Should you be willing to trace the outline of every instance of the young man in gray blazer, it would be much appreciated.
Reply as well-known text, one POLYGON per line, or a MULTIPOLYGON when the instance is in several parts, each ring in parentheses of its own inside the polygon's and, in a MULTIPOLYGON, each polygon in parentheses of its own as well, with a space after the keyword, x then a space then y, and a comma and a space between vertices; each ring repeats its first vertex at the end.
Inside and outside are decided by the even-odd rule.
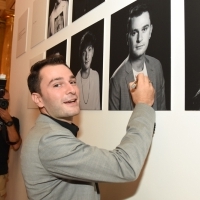
POLYGON ((38 62, 32 66, 28 80, 28 84, 33 100, 38 106, 41 113, 38 117, 34 126, 24 141, 21 153, 21 166, 28 197, 31 200, 100 200, 100 195, 97 182, 126 182, 135 180, 138 176, 143 165, 151 144, 155 120, 155 112, 152 106, 154 99, 154 89, 148 78, 141 73, 138 77, 138 81, 136 89, 130 89, 130 93, 135 104, 135 107, 127 126, 127 131, 121 142, 114 150, 110 151, 92 146, 88 145, 76 138, 78 127, 72 123, 73 117, 79 113, 79 90, 76 84, 75 77, 65 63, 63 58, 57 55, 38 62))
POLYGON ((127 25, 127 44, 129 48, 129 55, 116 70, 113 74, 110 80, 109 97, 109 110, 132 110, 134 107, 129 90, 129 82, 135 81, 137 74, 142 73, 149 77, 149 78, 152 83, 155 90, 155 100, 153 106, 154 110, 166 110, 165 93, 165 85, 161 63, 156 59, 152 57, 145 54, 148 47, 150 37, 152 33, 153 27, 151 23, 150 12, 148 6, 145 4, 139 4, 134 7, 130 9, 129 14, 127 25))

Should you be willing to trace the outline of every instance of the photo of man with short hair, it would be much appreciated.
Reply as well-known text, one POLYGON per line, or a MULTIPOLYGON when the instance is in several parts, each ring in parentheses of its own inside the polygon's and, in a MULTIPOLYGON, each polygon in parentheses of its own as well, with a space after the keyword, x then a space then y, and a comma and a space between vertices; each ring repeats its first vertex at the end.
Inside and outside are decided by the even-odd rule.
POLYGON ((163 68, 161 62, 156 58, 146 53, 153 33, 153 26, 151 14, 151 8, 148 3, 144 3, 144 1, 138 1, 125 8, 127 12, 129 10, 126 25, 126 41, 128 48, 128 55, 125 60, 120 63, 118 68, 111 63, 116 63, 117 59, 119 63, 119 58, 117 57, 122 57, 121 54, 124 53, 123 49, 120 45, 119 37, 115 37, 116 33, 112 30, 117 30, 114 26, 118 27, 119 32, 120 30, 119 25, 122 21, 119 16, 121 11, 118 12, 111 17, 111 56, 110 63, 111 61, 110 72, 109 101, 109 110, 133 110, 134 106, 131 100, 129 89, 129 83, 136 80, 139 73, 142 73, 146 76, 148 76, 156 92, 153 107, 156 110, 167 110, 166 105, 165 80, 163 72, 163 68), (121 48, 116 48, 116 41, 121 48), (118 14, 118 18, 114 19, 116 14, 118 14))

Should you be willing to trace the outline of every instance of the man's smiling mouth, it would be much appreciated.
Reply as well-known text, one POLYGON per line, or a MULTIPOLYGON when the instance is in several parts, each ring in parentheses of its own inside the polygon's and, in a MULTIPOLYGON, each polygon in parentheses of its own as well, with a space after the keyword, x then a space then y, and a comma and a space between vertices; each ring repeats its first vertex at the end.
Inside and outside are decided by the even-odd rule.
POLYGON ((77 102, 77 98, 73 98, 75 99, 71 99, 63 102, 66 104, 69 104, 77 102))
POLYGON ((141 46, 137 46, 136 49, 140 49, 144 47, 144 45, 139 45, 141 46))

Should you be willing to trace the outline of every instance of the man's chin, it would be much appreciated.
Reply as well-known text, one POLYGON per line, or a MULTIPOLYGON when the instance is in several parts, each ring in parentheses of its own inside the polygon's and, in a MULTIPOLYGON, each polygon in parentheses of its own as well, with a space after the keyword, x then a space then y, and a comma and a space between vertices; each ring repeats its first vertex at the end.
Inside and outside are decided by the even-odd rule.
POLYGON ((74 116, 78 115, 80 112, 80 108, 77 108, 74 112, 74 116))
POLYGON ((134 59, 138 59, 142 58, 145 54, 144 52, 139 53, 139 51, 137 54, 133 54, 132 57, 134 59))
POLYGON ((88 62, 89 63, 85 63, 85 65, 84 65, 87 70, 90 66, 90 63, 88 62))
POLYGON ((72 116, 75 116, 79 114, 80 112, 80 107, 78 106, 71 111, 72 116))

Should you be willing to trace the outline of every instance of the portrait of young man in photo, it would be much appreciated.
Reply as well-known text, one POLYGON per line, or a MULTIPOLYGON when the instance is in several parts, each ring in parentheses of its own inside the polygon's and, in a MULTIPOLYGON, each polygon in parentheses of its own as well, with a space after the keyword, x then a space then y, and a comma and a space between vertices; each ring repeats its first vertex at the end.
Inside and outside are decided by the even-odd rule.
POLYGON ((76 77, 76 82, 79 88, 80 92, 80 110, 102 110, 102 93, 103 59, 103 40, 104 24, 104 20, 101 20, 93 24, 85 29, 72 36, 71 45, 71 56, 70 67, 73 73, 76 77))
POLYGON ((111 21, 114 25, 111 28, 111 45, 110 74, 109 97, 109 110, 132 110, 134 106, 128 91, 128 86, 131 81, 136 81, 136 77, 139 73, 143 73, 144 75, 148 76, 153 85, 156 92, 153 107, 156 110, 167 110, 166 105, 165 81, 162 64, 157 58, 146 54, 153 32, 152 13, 151 8, 148 4, 140 1, 139 1, 128 7, 130 8, 125 10, 129 10, 126 26, 126 44, 128 47, 128 54, 123 62, 119 63, 119 68, 114 65, 118 63, 115 61, 120 59, 116 57, 118 54, 121 59, 124 59, 121 54, 125 55, 122 49, 116 49, 113 44, 117 41, 112 30, 117 30, 113 28, 115 25, 116 20, 111 21))
POLYGON ((100 110, 100 90, 99 79, 99 75, 97 71, 91 68, 92 60, 94 55, 95 49, 96 38, 94 34, 92 32, 88 31, 83 34, 83 35, 80 42, 79 51, 79 57, 81 64, 81 68, 76 75, 76 81, 80 91, 80 109, 83 110, 100 110))

